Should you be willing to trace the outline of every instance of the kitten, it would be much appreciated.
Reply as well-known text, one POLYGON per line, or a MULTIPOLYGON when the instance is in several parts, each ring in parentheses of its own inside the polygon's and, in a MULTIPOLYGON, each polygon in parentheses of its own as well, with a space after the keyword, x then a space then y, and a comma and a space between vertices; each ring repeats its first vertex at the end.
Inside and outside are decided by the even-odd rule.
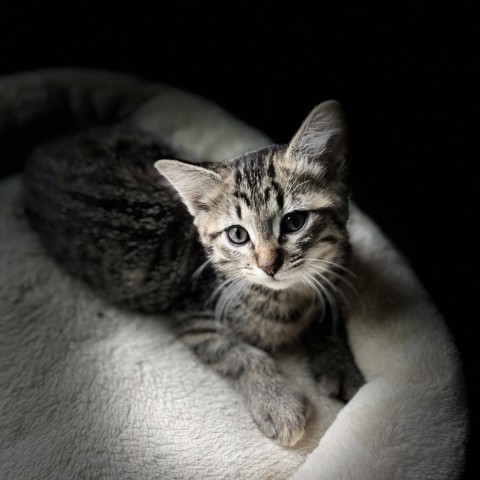
MULTIPOLYGON (((41 148, 32 157, 26 167, 27 212, 47 247, 69 270, 86 281, 113 301, 137 310, 150 312, 171 311, 184 341, 201 360, 235 383, 244 396, 254 419, 264 433, 284 445, 293 445, 303 436, 308 415, 307 400, 288 387, 268 352, 301 339, 329 312, 335 314, 340 283, 347 269, 349 250, 347 226, 349 207, 346 160, 347 143, 344 119, 338 102, 327 101, 314 108, 289 144, 269 146, 243 155, 230 161, 193 163, 172 159, 157 160, 154 165, 162 177, 155 176, 151 159, 175 157, 175 153, 141 133, 122 127, 96 131, 41 148), (195 271, 198 278, 192 286, 187 280, 195 271), (211 299, 218 301, 213 309, 208 306, 211 299)), ((346 347, 338 342, 325 342, 320 356, 330 349, 342 353, 343 367, 338 367, 338 376, 345 376, 343 388, 348 397, 361 383, 362 379, 346 347)), ((312 362, 319 375, 325 362, 312 362)))

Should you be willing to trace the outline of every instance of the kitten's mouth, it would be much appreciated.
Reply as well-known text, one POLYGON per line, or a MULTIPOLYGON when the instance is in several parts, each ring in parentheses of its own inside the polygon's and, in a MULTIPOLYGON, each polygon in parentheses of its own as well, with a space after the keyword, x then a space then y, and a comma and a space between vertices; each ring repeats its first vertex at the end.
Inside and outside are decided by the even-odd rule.
POLYGON ((262 277, 256 276, 250 279, 252 283, 266 287, 272 290, 285 290, 290 288, 298 283, 291 277, 287 278, 282 278, 277 275, 276 276, 264 275, 260 276, 262 277))

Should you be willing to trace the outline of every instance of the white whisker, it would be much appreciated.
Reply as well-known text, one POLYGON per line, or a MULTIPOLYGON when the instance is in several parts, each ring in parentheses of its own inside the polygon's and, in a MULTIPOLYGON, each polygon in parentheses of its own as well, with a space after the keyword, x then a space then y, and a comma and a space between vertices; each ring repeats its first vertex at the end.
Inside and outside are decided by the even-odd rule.
POLYGON ((246 288, 248 284, 248 282, 244 279, 240 279, 240 280, 232 290, 229 296, 229 301, 225 304, 224 313, 224 317, 225 319, 232 305, 235 301, 242 298, 243 296, 243 292, 246 288))
MULTIPOLYGON (((300 274, 302 281, 307 287, 311 288, 315 295, 312 298, 312 302, 314 302, 316 297, 320 298, 323 302, 323 297, 322 299, 321 294, 315 286, 303 272, 300 272, 300 274)), ((324 310, 324 308, 321 309, 324 310)))
POLYGON ((351 312, 352 310, 351 304, 349 300, 339 287, 338 287, 332 282, 324 275, 320 272, 319 272, 313 267, 307 267, 309 270, 313 272, 320 277, 320 279, 324 281, 329 285, 331 290, 332 290, 332 293, 337 293, 343 300, 347 308, 348 312, 351 312))
POLYGON ((218 295, 222 290, 223 289, 227 287, 229 283, 231 283, 238 279, 238 278, 242 275, 238 273, 233 276, 228 278, 219 285, 218 285, 205 302, 205 306, 208 306, 218 295))
POLYGON ((301 277, 305 282, 316 294, 320 300, 322 313, 319 321, 320 323, 324 320, 326 313, 326 307, 325 300, 321 291, 315 286, 307 272, 301 272, 299 273, 301 277))
MULTIPOLYGON (((310 268, 319 269, 330 274, 350 288, 352 292, 356 297, 358 300, 360 297, 360 295, 358 291, 354 285, 342 275, 335 272, 328 268, 318 265, 313 264, 306 268, 310 268)), ((340 288, 339 291, 341 290, 340 288)))
POLYGON ((213 260, 213 258, 210 258, 204 262, 193 272, 192 277, 193 283, 193 287, 195 290, 199 278, 205 269, 213 260))
POLYGON ((356 287, 348 280, 342 275, 327 268, 323 267, 319 265, 313 265, 313 268, 320 268, 320 269, 329 273, 342 282, 347 286, 348 286, 357 299, 359 299, 360 298, 360 294, 356 287))
POLYGON ((241 275, 237 275, 235 282, 233 282, 226 287, 222 293, 215 307, 215 316, 219 322, 223 322, 226 318, 229 309, 233 301, 234 300, 239 298, 241 296, 237 294, 242 291, 247 282, 241 275))
POLYGON ((339 319, 339 311, 337 303, 334 295, 329 290, 326 285, 324 285, 314 276, 308 272, 304 272, 321 290, 327 301, 330 305, 332 313, 332 324, 333 334, 336 335, 337 333, 337 326, 339 319))
POLYGON ((354 278, 358 278, 356 274, 346 267, 334 262, 321 259, 313 257, 305 257, 305 260, 316 261, 331 265, 342 270, 346 273, 350 275, 354 278))

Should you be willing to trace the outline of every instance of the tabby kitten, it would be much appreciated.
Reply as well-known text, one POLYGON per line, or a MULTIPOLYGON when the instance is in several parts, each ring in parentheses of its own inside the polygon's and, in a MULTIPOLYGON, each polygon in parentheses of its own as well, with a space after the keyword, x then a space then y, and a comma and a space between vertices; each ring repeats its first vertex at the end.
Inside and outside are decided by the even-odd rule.
MULTIPOLYGON (((274 145, 250 152, 228 162, 198 163, 166 159, 155 161, 155 167, 162 177, 155 176, 149 158, 168 158, 175 154, 144 135, 123 127, 55 143, 36 152, 27 164, 27 212, 48 248, 67 268, 113 300, 138 310, 153 312, 170 311, 184 341, 201 360, 232 380, 244 396, 254 419, 264 433, 284 445, 293 445, 303 436, 309 410, 306 400, 287 386, 268 352, 300 339, 337 304, 336 295, 347 267, 349 248, 347 225, 349 210, 349 191, 346 178, 346 130, 340 106, 336 101, 327 101, 314 108, 288 146, 274 145), (191 286, 187 280, 195 272, 196 281, 191 286), (217 300, 214 309, 207 300, 217 300)), ((361 384, 361 377, 348 352, 342 357, 344 367, 337 369, 351 392, 361 384)))

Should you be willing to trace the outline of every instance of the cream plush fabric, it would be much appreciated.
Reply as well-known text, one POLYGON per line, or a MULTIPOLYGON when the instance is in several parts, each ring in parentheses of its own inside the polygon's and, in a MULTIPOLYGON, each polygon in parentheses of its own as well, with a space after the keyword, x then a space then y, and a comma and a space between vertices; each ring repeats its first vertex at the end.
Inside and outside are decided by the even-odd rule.
MULTIPOLYGON (((50 479, 249 479, 360 479, 456 479, 462 469, 467 423, 460 362, 448 329, 408 265, 375 224, 354 205, 349 226, 353 245, 353 265, 361 298, 348 323, 348 334, 354 354, 367 382, 346 406, 325 396, 311 379, 302 353, 292 350, 279 354, 279 364, 294 386, 306 394, 315 407, 304 439, 295 448, 282 448, 259 433, 241 399, 228 382, 203 365, 178 341, 160 316, 135 315, 110 306, 74 278, 69 277, 45 252, 22 214, 22 180, 19 174, 0 182, 0 479, 50 479)), ((209 102, 176 89, 149 84, 128 109, 127 120, 156 135, 167 136, 191 159, 206 157, 221 160, 269 143, 267 138, 209 102)), ((33 77, 31 90, 42 86, 40 71, 33 77)), ((65 73, 49 72, 52 79, 65 73)), ((84 75, 74 71, 70 79, 84 75)))

